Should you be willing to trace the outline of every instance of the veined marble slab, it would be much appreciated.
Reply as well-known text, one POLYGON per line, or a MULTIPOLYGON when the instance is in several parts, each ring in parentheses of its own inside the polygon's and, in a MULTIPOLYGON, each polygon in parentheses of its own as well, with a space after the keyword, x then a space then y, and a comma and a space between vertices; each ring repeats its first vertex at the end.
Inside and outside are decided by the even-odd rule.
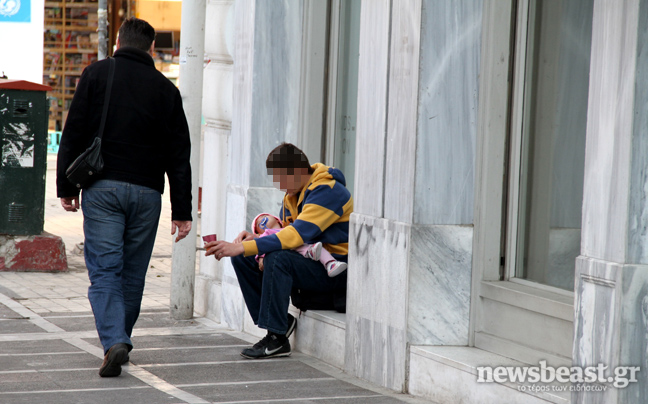
POLYGON ((631 173, 633 125, 635 108, 634 101, 635 97, 639 6, 639 0, 631 0, 618 3, 595 1, 593 19, 587 131, 582 226, 583 230, 581 253, 585 256, 616 262, 626 262, 628 244, 626 222, 633 215, 629 211, 631 196, 628 189, 632 176, 639 173, 631 173))
POLYGON ((387 135, 385 146, 385 171, 389 174, 384 175, 384 218, 411 224, 414 210, 414 187, 416 159, 412 158, 416 154, 417 138, 416 124, 417 96, 419 81, 419 58, 421 27, 421 0, 394 0, 392 8, 392 23, 390 53, 389 89, 387 135))
POLYGON ((411 242, 412 246, 409 261, 408 340, 411 345, 468 345, 468 337, 472 259, 472 226, 415 226, 412 231, 411 242))
POLYGON ((355 212, 381 217, 383 213, 383 207, 385 150, 388 73, 389 65, 390 0, 363 1, 361 8, 360 43, 358 86, 356 155, 356 179, 354 205, 355 212))
POLYGON ((605 383, 610 388, 602 393, 585 392, 573 393, 572 403, 613 403, 648 402, 648 370, 644 368, 648 362, 648 286, 648 265, 623 265, 580 256, 577 261, 576 282, 576 299, 574 357, 574 364, 578 366, 595 366, 602 364, 608 367, 605 376, 614 378, 617 366, 637 366, 641 368, 636 381, 623 388, 616 388, 610 383, 605 383))
POLYGON ((416 153, 416 172, 414 224, 473 224, 474 173, 476 140, 482 17, 482 0, 463 0, 459 1, 423 1, 420 47, 418 119, 416 153))
POLYGON ((347 303, 347 318, 345 367, 348 372, 364 379, 395 390, 403 390, 405 383, 407 352, 406 330, 408 293, 407 268, 411 226, 382 219, 361 215, 353 213, 350 226, 350 244, 347 303))
POLYGON ((246 224, 245 228, 240 229, 239 231, 246 230, 251 232, 251 222, 259 213, 269 213, 278 216, 281 208, 284 192, 274 188, 268 188, 254 187, 248 189, 247 193, 246 224))
POLYGON ((301 67, 303 4, 302 0, 286 0, 282 1, 256 1, 254 49, 254 77, 252 85, 252 108, 250 134, 251 138, 250 151, 250 185, 272 187, 272 180, 267 173, 265 162, 269 152, 283 141, 294 141, 299 138, 299 103, 301 67))
POLYGON ((648 46, 648 4, 641 2, 639 15, 636 62, 636 69, 634 99, 634 120, 633 124, 630 184, 630 208, 628 228, 629 257, 627 261, 633 263, 648 264, 648 46))

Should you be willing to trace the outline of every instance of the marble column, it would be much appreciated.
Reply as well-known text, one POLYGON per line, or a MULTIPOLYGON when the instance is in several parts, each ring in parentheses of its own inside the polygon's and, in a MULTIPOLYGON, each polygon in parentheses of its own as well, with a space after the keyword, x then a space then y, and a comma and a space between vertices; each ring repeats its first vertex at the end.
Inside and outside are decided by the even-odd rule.
MULTIPOLYGON (((220 238, 224 237, 225 217, 225 199, 227 183, 227 154, 232 122, 233 50, 234 0, 208 0, 206 4, 205 53, 209 61, 205 67, 203 77, 203 142, 201 171, 202 201, 202 211, 200 219, 200 230, 202 234, 215 234, 220 238)), ((199 258, 200 265, 195 284, 195 311, 220 323, 222 265, 212 257, 206 257, 200 253, 199 258)))
POLYGON ((648 338, 648 214, 646 179, 648 175, 648 56, 646 46, 648 42, 648 2, 644 0, 630 0, 618 1, 596 0, 594 5, 586 150, 581 252, 577 260, 575 287, 575 339, 573 349, 574 366, 607 365, 607 390, 603 392, 572 392, 572 403, 624 403, 648 401, 648 373, 646 369, 648 338), (641 366, 636 381, 623 388, 614 388, 613 383, 617 366, 641 366))
POLYGON ((469 320, 475 144, 481 21, 481 0, 446 2, 419 0, 377 0, 362 3, 361 18, 356 159, 355 212, 351 219, 345 367, 348 372, 394 390, 406 390, 410 345, 467 345, 469 320))

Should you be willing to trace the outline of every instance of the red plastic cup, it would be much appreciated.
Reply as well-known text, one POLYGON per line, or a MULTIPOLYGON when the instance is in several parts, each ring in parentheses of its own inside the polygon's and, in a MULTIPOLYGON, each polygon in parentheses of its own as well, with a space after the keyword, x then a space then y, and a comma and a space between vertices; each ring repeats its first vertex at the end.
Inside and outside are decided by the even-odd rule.
POLYGON ((209 234, 211 235, 206 235, 202 237, 203 240, 205 244, 210 242, 218 240, 217 239, 217 235, 215 234, 209 234))

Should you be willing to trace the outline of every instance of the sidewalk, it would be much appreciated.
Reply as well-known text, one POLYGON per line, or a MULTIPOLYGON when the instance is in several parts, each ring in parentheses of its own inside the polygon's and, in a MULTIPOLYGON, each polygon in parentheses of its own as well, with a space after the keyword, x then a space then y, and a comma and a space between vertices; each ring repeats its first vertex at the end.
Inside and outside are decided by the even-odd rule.
POLYGON ((62 237, 66 245, 70 270, 66 273, 24 273, 0 272, 0 404, 27 403, 67 404, 71 403, 106 404, 120 402, 137 404, 212 403, 377 403, 423 403, 427 401, 389 391, 359 380, 304 354, 293 352, 291 357, 255 361, 243 359, 238 353, 242 348, 256 342, 256 338, 230 330, 205 318, 182 321, 172 320, 168 314, 171 262, 170 212, 167 194, 165 201, 142 304, 142 313, 135 328, 133 339, 135 347, 130 356, 131 363, 123 367, 122 375, 117 378, 100 378, 97 373, 103 357, 86 294, 88 285, 82 254, 76 246, 82 242, 82 214, 63 211, 56 197, 54 179, 55 159, 50 159, 47 175, 45 230, 62 237))

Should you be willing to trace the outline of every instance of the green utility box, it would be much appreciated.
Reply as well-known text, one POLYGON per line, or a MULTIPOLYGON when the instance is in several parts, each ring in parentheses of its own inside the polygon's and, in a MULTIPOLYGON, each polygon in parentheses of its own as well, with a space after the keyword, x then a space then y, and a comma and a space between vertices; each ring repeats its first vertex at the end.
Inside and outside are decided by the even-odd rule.
POLYGON ((21 235, 37 235, 43 232, 44 218, 45 180, 47 166, 48 119, 49 107, 47 102, 46 93, 51 87, 20 80, 0 79, 0 234, 21 235))

